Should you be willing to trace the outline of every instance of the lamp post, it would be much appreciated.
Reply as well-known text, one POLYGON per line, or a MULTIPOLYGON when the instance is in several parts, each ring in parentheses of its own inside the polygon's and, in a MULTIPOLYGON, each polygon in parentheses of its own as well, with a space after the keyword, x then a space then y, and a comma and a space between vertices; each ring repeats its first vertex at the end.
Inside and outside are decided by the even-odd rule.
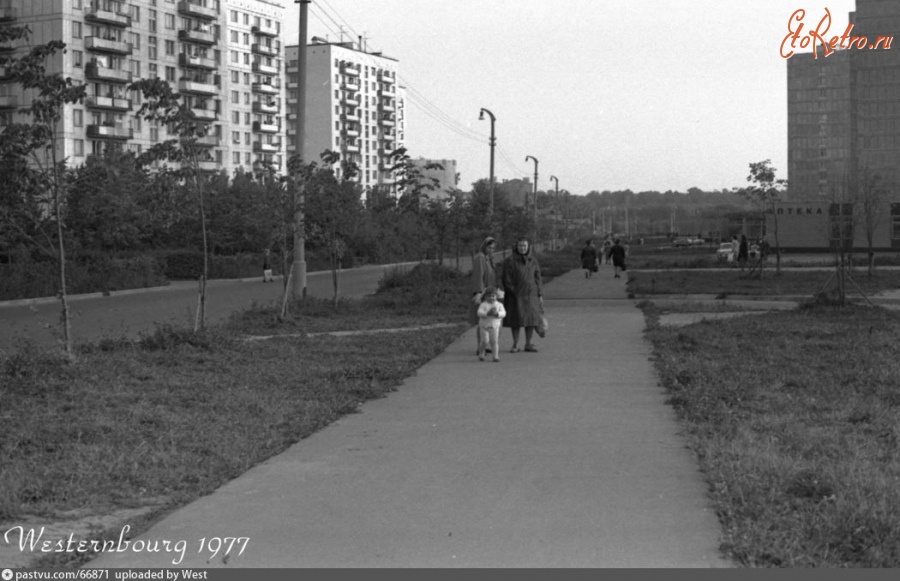
MULTIPOLYGON (((298 79, 297 128, 295 146, 295 151, 302 159, 305 136, 306 78, 306 53, 308 13, 308 5, 311 0, 295 0, 300 6, 299 25, 298 60, 298 79)), ((292 289, 294 298, 305 298, 307 291, 307 267, 305 259, 305 236, 303 207, 304 203, 304 195, 301 184, 295 194, 294 237, 294 253, 292 289)))
MULTIPOLYGON (((551 175, 549 178, 555 182, 555 193, 556 211, 558 220, 561 219, 559 201, 559 179, 555 176, 551 175)), ((558 232, 558 228, 554 230, 558 232)))
POLYGON ((484 120, 484 114, 487 113, 490 118, 491 123, 490 146, 490 178, 489 185, 490 193, 488 214, 489 218, 492 217, 494 206, 494 152, 496 144, 495 129, 495 123, 496 119, 493 113, 487 109, 481 107, 479 116, 479 120, 484 120))
POLYGON ((534 209, 533 207, 534 224, 535 234, 534 236, 536 244, 537 234, 537 200, 538 178, 538 159, 528 154, 525 159, 526 163, 530 158, 534 163, 534 180, 533 195, 534 209))

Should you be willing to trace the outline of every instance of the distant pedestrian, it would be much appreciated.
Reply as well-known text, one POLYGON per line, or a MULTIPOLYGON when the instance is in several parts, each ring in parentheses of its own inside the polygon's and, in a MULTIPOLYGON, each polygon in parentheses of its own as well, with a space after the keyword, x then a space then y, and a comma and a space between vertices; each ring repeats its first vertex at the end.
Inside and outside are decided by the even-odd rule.
POLYGON ((746 235, 742 234, 738 247, 737 261, 741 268, 743 271, 747 265, 749 258, 749 245, 747 240, 746 235))
POLYGON ((593 244, 593 240, 588 239, 585 245, 581 252, 581 264, 583 269, 585 269, 585 277, 590 278, 594 272, 598 271, 598 258, 597 251, 593 244))
POLYGON ((487 345, 490 345, 494 363, 499 361, 499 334, 502 321, 506 314, 504 306, 498 299, 497 292, 494 287, 487 287, 482 294, 482 301, 479 306, 477 312, 479 318, 478 331, 480 335, 478 357, 480 361, 484 361, 484 357, 487 350, 487 345))
POLYGON ((503 320, 503 326, 511 329, 513 344, 510 352, 515 353, 520 350, 518 345, 521 328, 525 327, 525 341, 524 352, 538 352, 532 341, 535 329, 541 322, 543 307, 541 270, 537 259, 533 256, 529 240, 521 236, 517 241, 516 246, 510 256, 503 263, 501 278, 503 290, 505 295, 503 300, 507 315, 503 320))
MULTIPOLYGON (((483 292, 487 287, 497 287, 496 274, 496 269, 493 258, 497 243, 493 237, 489 236, 484 239, 473 260, 470 281, 471 303, 469 311, 469 323, 476 326, 479 322, 478 309, 481 302, 483 292)), ((476 353, 482 348, 480 333, 476 333, 477 337, 476 353)))
POLYGON ((625 261, 626 253, 625 248, 620 243, 620 239, 615 239, 609 251, 609 256, 612 260, 614 268, 614 278, 621 278, 619 272, 627 269, 625 261))
POLYGON ((263 262, 263 282, 274 281, 273 273, 271 265, 270 256, 270 250, 266 249, 263 262))
POLYGON ((604 242, 602 255, 605 257, 605 261, 607 265, 611 263, 611 257, 609 251, 612 245, 610 239, 607 238, 604 242))

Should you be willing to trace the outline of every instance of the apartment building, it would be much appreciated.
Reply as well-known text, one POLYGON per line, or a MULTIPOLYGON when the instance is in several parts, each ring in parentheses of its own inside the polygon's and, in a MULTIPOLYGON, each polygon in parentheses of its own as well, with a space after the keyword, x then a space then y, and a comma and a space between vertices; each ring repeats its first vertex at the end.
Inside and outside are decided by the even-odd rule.
MULTIPOLYGON (((820 45, 816 56, 811 52, 793 55, 787 62, 788 100, 788 171, 789 189, 787 198, 777 209, 782 247, 794 249, 828 248, 840 239, 849 240, 855 249, 867 246, 862 208, 851 201, 860 191, 864 176, 877 175, 889 192, 879 211, 882 215, 873 233, 873 246, 879 249, 900 249, 900 126, 900 52, 876 47, 878 37, 893 35, 900 31, 900 4, 894 0, 856 0, 856 10, 849 15, 853 36, 867 38, 865 46, 836 51, 825 57, 820 45)), ((769 232, 773 225, 769 216, 769 232)))
MULTIPOLYGON (((343 160, 355 162, 360 170, 358 181, 365 189, 394 186, 394 178, 390 171, 389 154, 405 143, 405 93, 397 78, 398 61, 376 52, 367 52, 360 42, 329 42, 316 38, 306 48, 307 83, 303 153, 304 161, 319 161, 322 151, 330 150, 340 153, 343 160)), ((291 156, 296 150, 299 46, 287 46, 286 51, 287 59, 286 128, 286 153, 291 156)))
MULTIPOLYGON (((270 166, 281 173, 285 158, 282 140, 284 90, 282 86, 283 49, 280 37, 285 6, 273 0, 0 0, 0 25, 27 25, 33 33, 27 44, 41 44, 60 39, 68 46, 64 54, 57 54, 47 69, 87 84, 87 97, 83 103, 65 107, 58 153, 74 165, 82 164, 87 155, 101 153, 113 143, 138 153, 161 141, 172 138, 165 127, 144 121, 137 116, 143 96, 126 88, 134 80, 156 77, 167 80, 208 129, 201 143, 205 151, 200 165, 204 171, 255 171, 270 166)), ((17 86, 0 76, 0 125, 15 118, 17 108, 27 105, 27 98, 17 86)), ((27 48, 20 43, 0 48, 2 54, 13 55, 27 48)))

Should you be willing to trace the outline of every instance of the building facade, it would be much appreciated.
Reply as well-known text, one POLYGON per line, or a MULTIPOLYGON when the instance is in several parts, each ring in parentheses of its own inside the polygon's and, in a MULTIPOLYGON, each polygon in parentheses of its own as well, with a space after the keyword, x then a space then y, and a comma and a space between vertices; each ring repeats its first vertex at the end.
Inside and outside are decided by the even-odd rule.
MULTIPOLYGON (((0 8, 4 25, 26 25, 33 31, 26 45, 35 45, 62 39, 67 50, 55 56, 47 69, 88 85, 85 102, 65 106, 58 153, 74 165, 82 164, 87 155, 100 154, 114 143, 138 153, 161 141, 177 137, 168 133, 167 128, 138 118, 142 95, 127 88, 132 81, 154 77, 164 79, 179 92, 200 121, 206 123, 206 136, 199 140, 204 150, 200 164, 203 171, 247 172, 269 168, 282 172, 285 159, 282 138, 284 93, 282 82, 284 56, 280 35, 285 7, 279 2, 264 0, 2 0, 0 8)), ((0 124, 15 120, 16 108, 26 106, 29 99, 16 84, 0 79, 0 124)), ((25 42, 2 47, 3 55, 14 56, 27 49, 25 42)))
MULTIPOLYGON (((775 210, 779 223, 779 237, 782 247, 794 249, 827 249, 842 242, 858 249, 867 248, 870 230, 874 249, 900 249, 900 82, 900 52, 883 48, 857 48, 838 50, 825 57, 820 45, 817 53, 794 54, 787 62, 788 98, 788 193, 775 210), (865 212, 864 199, 875 202, 873 211, 865 212), (875 196, 870 184, 876 178, 881 192, 875 196)), ((867 38, 866 45, 875 45, 879 37, 888 37, 900 32, 900 3, 893 0, 857 0, 855 12, 849 13, 853 36, 867 38)), ((772 233, 773 215, 768 215, 767 230, 772 233)))
MULTIPOLYGON (((367 52, 359 43, 347 42, 334 43, 316 39, 306 47, 307 83, 304 136, 302 159, 307 162, 320 161, 320 156, 326 149, 340 153, 342 161, 355 162, 359 168, 358 182, 366 189, 377 187, 392 187, 394 183, 389 155, 405 143, 406 121, 405 91, 398 83, 398 61, 373 52, 367 52)), ((297 150, 296 130, 299 46, 287 46, 287 60, 287 129, 286 152, 289 156, 297 150)))

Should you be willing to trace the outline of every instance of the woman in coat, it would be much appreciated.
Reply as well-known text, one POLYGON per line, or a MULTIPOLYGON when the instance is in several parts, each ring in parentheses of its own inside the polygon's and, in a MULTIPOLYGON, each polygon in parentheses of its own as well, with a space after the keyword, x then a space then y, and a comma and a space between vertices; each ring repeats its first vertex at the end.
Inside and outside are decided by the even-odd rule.
POLYGON ((581 252, 581 260, 582 268, 585 269, 585 277, 590 278, 597 267, 597 259, 598 261, 597 251, 593 244, 593 240, 588 240, 581 252))
MULTIPOLYGON (((483 290, 488 287, 497 287, 496 272, 493 257, 497 243, 493 237, 488 236, 483 242, 473 260, 470 282, 471 297, 468 320, 471 325, 477 325, 479 321, 477 311, 480 301, 480 297, 483 290)), ((477 348, 480 348, 480 333, 476 333, 477 342, 477 348)))
POLYGON ((533 255, 528 239, 523 237, 518 240, 515 248, 509 257, 503 263, 501 279, 502 287, 505 293, 504 304, 507 314, 503 321, 503 326, 511 329, 513 344, 511 352, 519 352, 518 342, 521 328, 525 327, 525 341, 524 352, 538 352, 532 341, 535 328, 540 324, 543 308, 541 271, 537 260, 533 255))

